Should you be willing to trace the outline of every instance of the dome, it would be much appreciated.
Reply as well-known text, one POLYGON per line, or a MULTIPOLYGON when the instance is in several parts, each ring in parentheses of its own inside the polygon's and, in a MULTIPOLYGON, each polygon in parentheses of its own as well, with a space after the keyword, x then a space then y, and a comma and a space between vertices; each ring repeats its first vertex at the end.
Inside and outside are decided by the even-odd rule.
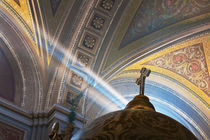
POLYGON ((81 139, 84 140, 113 140, 146 140, 150 139, 155 140, 196 140, 196 137, 186 128, 181 124, 173 119, 163 114, 156 112, 153 108, 152 104, 148 106, 149 102, 148 98, 142 94, 141 96, 137 96, 130 102, 125 109, 123 110, 112 112, 98 118, 88 125, 82 130, 77 133, 72 139, 75 140, 81 139), (140 100, 141 100, 146 99, 144 104, 148 107, 146 107, 143 105, 134 109, 129 108, 135 106, 128 106, 129 105, 135 103, 140 100))
POLYGON ((156 112, 154 106, 150 102, 148 97, 144 95, 144 90, 145 78, 149 75, 151 71, 145 68, 141 68, 141 76, 136 80, 137 85, 140 85, 140 94, 134 97, 134 99, 128 103, 124 110, 112 112, 98 118, 81 130, 71 138, 74 140, 81 140, 79 139, 86 140, 196 140, 196 137, 186 128, 181 124, 173 119, 163 114, 156 112))

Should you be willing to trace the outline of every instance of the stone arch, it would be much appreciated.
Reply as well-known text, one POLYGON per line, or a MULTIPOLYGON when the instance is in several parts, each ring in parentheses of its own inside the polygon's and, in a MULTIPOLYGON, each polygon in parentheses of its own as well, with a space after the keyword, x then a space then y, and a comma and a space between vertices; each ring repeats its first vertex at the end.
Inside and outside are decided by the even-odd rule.
POLYGON ((36 51, 33 47, 31 40, 27 37, 23 31, 22 27, 17 23, 15 19, 8 14, 10 13, 8 13, 2 9, 1 8, 0 17, 0 23, 1 21, 0 28, 1 28, 0 35, 0 43, 3 51, 6 56, 10 61, 9 61, 11 66, 12 64, 12 69, 15 76, 15 88, 16 86, 15 94, 15 98, 20 98, 15 100, 14 104, 23 108, 29 111, 34 112, 40 111, 42 104, 43 88, 42 79, 41 62, 39 58, 36 53, 36 51))

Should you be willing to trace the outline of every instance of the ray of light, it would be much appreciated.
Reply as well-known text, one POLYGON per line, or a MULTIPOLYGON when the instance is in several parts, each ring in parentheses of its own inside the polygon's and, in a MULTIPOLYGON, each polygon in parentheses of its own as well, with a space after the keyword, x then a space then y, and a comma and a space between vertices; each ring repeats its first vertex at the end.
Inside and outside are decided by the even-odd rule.
MULTIPOLYGON (((125 106, 128 102, 123 96, 114 89, 101 78, 95 74, 92 70, 84 66, 79 62, 74 59, 74 55, 71 54, 70 51, 66 50, 61 44, 57 44, 53 52, 54 53, 49 55, 53 55, 52 58, 55 59, 64 65, 70 70, 72 71, 84 79, 84 81, 88 83, 89 85, 97 90, 97 92, 88 92, 88 96, 98 104, 109 111, 111 111, 124 108, 125 106), (74 65, 71 64, 74 63, 74 65)), ((52 48, 49 48, 49 50, 52 50, 52 48)))

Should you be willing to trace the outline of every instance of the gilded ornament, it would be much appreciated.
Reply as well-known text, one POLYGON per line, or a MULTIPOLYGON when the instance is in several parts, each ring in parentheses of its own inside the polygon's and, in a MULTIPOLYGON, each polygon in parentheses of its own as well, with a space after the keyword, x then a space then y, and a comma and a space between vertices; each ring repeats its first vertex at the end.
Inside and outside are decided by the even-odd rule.
POLYGON ((114 0, 103 0, 101 3, 101 7, 106 10, 110 11, 112 8, 114 4, 114 0))
POLYGON ((93 19, 91 24, 93 28, 98 29, 96 30, 100 30, 103 26, 105 22, 106 21, 102 18, 97 16, 96 15, 93 19))
POLYGON ((84 39, 83 44, 86 48, 88 48, 92 50, 94 48, 96 41, 96 39, 88 35, 86 35, 84 39))
POLYGON ((79 54, 77 59, 81 65, 86 66, 87 66, 90 59, 86 56, 84 55, 79 54))

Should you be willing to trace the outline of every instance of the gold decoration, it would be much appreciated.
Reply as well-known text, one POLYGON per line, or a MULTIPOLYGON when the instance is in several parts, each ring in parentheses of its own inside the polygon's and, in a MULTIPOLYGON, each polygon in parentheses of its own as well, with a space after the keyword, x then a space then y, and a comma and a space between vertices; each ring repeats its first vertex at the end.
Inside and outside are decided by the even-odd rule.
POLYGON ((88 35, 86 35, 84 39, 83 44, 86 48, 93 49, 95 45, 96 41, 96 39, 88 35))
POLYGON ((103 26, 105 22, 105 20, 101 17, 95 16, 93 19, 91 24, 93 28, 98 29, 96 30, 100 30, 103 26))
POLYGON ((101 7, 106 10, 111 10, 114 4, 114 1, 112 0, 103 0, 101 3, 101 7))

